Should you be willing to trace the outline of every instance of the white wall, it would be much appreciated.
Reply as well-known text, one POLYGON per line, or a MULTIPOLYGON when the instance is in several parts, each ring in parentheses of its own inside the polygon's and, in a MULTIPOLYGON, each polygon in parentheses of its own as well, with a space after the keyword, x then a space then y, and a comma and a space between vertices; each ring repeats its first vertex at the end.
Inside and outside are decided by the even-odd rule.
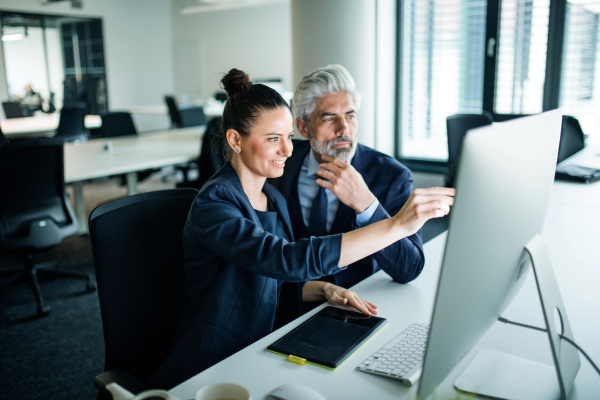
POLYGON ((358 132, 360 142, 373 147, 374 140, 375 58, 375 2, 360 0, 292 0, 293 54, 294 84, 298 84, 302 77, 319 67, 334 63, 344 65, 353 77, 362 98, 362 104, 357 114, 359 127, 358 132))
POLYGON ((298 83, 302 77, 317 68, 333 63, 343 64, 352 75, 362 96, 362 104, 357 114, 359 126, 358 133, 360 142, 388 154, 393 155, 395 72, 395 15, 396 11, 395 2, 390 0, 367 1, 363 0, 292 0, 292 25, 294 84, 298 83))
MULTIPOLYGON (((53 14, 100 18, 103 22, 103 27, 109 107, 113 110, 142 105, 164 105, 163 95, 173 93, 173 75, 170 7, 170 0, 83 0, 83 9, 73 9, 68 1, 43 5, 41 0, 1 0, 0 9, 4 11, 18 11, 42 14, 53 14)), ((0 99, 8 98, 4 82, 0 86, 0 99)), ((5 82, 3 67, 0 71, 0 81, 5 82)), ((147 127, 137 127, 142 131, 147 127)))
POLYGON ((248 73, 251 80, 270 78, 281 78, 285 89, 293 90, 291 58, 291 41, 290 6, 287 2, 194 14, 182 15, 179 9, 190 2, 179 0, 173 0, 172 7, 174 78, 175 91, 179 99, 185 94, 190 102, 204 102, 219 89, 219 81, 224 74, 232 68, 238 68, 248 73))

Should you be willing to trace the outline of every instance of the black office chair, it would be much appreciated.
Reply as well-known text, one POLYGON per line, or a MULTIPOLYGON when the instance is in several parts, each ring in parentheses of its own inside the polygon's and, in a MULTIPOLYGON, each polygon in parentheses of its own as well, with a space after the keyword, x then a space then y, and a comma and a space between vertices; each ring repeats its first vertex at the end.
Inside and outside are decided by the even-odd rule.
POLYGON ((21 118, 25 117, 21 104, 18 102, 14 102, 8 101, 10 102, 3 102, 2 104, 5 116, 7 119, 14 118, 21 118))
POLYGON ((199 106, 191 106, 183 108, 178 109, 180 121, 180 127, 189 127, 207 125, 207 118, 204 112, 203 107, 199 106))
POLYGON ((183 309, 183 249, 182 238, 183 228, 192 202, 199 191, 190 188, 165 190, 138 194, 115 200, 92 210, 89 221, 91 244, 96 273, 105 344, 105 371, 95 378, 94 383, 102 395, 111 398, 105 388, 108 383, 117 382, 134 393, 148 389, 146 381, 167 356, 183 309))
POLYGON ((562 119, 562 124, 557 163, 559 163, 574 154, 581 150, 585 147, 585 136, 578 120, 572 116, 564 115, 562 119))
POLYGON ((448 150, 448 157, 447 170, 445 176, 445 187, 453 187, 463 142, 465 136, 468 130, 492 124, 493 119, 490 113, 484 111, 482 114, 457 114, 446 117, 448 150))
POLYGON ((171 128, 177 128, 181 127, 181 120, 179 112, 177 103, 174 97, 170 96, 166 95, 168 96, 164 96, 164 98, 168 108, 169 114, 171 121, 171 128))
POLYGON ((223 91, 217 91, 216 93, 215 91, 214 98, 218 101, 223 102, 223 103, 227 101, 227 93, 223 91))
POLYGON ((204 183, 224 164, 225 160, 221 152, 219 144, 221 139, 219 134, 222 117, 217 117, 210 120, 207 126, 206 131, 202 138, 200 154, 198 159, 194 161, 199 176, 194 180, 188 178, 189 170, 184 170, 184 181, 177 184, 177 187, 189 187, 201 189, 204 183))
POLYGON ((56 111, 55 102, 55 94, 54 92, 50 92, 48 104, 48 109, 44 112, 49 113, 53 113, 56 111))
POLYGON ((102 125, 99 130, 101 137, 108 137, 129 136, 137 135, 138 133, 131 115, 129 112, 121 111, 115 111, 113 112, 106 112, 100 114, 102 125))
POLYGON ((63 161, 63 140, 43 138, 18 141, 10 141, 0 146, 0 249, 21 252, 24 257, 24 271, 19 271, 13 280, 26 278, 34 291, 38 305, 38 315, 44 315, 50 313, 50 308, 45 302, 41 293, 38 278, 39 273, 49 273, 60 276, 82 278, 87 281, 86 288, 89 292, 95 290, 96 285, 92 274, 58 270, 55 262, 35 264, 33 258, 35 253, 57 246, 65 238, 78 233, 78 223, 65 192, 63 161))
POLYGON ((2 131, 0 127, 0 145, 4 144, 3 143, 7 141, 5 136, 2 131))
POLYGON ((64 142, 85 141, 89 139, 89 131, 85 126, 85 122, 86 108, 84 104, 73 104, 71 105, 64 105, 60 111, 59 124, 56 131, 55 137, 63 138, 64 142))

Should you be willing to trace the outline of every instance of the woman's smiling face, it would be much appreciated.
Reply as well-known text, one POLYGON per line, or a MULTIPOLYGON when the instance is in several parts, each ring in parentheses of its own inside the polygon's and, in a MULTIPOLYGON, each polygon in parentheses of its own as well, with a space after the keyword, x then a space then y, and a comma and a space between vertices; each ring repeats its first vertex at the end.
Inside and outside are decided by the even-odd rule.
POLYGON ((271 178, 280 177, 283 173, 286 159, 291 155, 293 147, 291 139, 293 134, 293 122, 291 113, 288 108, 281 107, 274 109, 261 112, 257 122, 252 128, 247 136, 242 139, 240 156, 243 164, 249 171, 259 177, 271 178))

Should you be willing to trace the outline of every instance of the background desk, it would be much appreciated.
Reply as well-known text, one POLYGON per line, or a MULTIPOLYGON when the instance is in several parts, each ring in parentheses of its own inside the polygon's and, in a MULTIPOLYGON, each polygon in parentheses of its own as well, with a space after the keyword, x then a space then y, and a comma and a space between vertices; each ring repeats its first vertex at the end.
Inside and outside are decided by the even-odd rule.
POLYGON ((127 175, 127 191, 128 195, 137 193, 137 171, 187 163, 197 158, 201 148, 201 138, 206 127, 195 127, 148 133, 135 136, 96 139, 78 144, 72 143, 66 143, 64 148, 65 168, 65 183, 73 183, 75 210, 80 226, 80 234, 87 233, 87 214, 83 198, 83 181, 90 179, 123 174, 127 175), (107 151, 103 148, 109 143, 112 147, 112 151, 107 151))
MULTIPOLYGON (((255 400, 263 400, 269 391, 283 383, 298 382, 314 388, 329 400, 344 399, 415 399, 417 387, 407 388, 394 380, 360 372, 354 369, 361 361, 414 321, 430 321, 446 237, 445 233, 424 245, 426 264, 423 273, 415 281, 405 285, 394 283, 389 276, 381 271, 353 287, 360 295, 378 305, 379 315, 387 318, 389 323, 334 371, 328 370, 311 365, 300 366, 286 361, 284 357, 264 351, 266 347, 312 315, 316 310, 302 317, 172 389, 172 393, 183 399, 193 398, 199 388, 218 382, 234 382, 247 387, 255 400)), ((544 235, 576 342, 585 349, 593 360, 600 363, 600 296, 597 289, 600 285, 600 183, 589 185, 556 181, 544 231, 544 235)), ((442 385, 439 399, 462 398, 453 388, 453 382, 480 349, 491 348, 550 364, 552 360, 545 333, 503 324, 497 322, 470 354, 459 364, 442 385)), ((502 316, 522 322, 542 326, 542 316, 532 271, 515 299, 502 316)), ((600 378, 581 355, 581 368, 577 376, 570 399, 585 399, 596 398, 600 392, 600 378)), ((595 154, 599 149, 591 148, 577 158, 593 163, 600 160, 595 154)), ((470 283, 465 282, 466 291, 470 283)))
MULTIPOLYGON (((52 132, 51 137, 57 128, 59 123, 59 116, 58 112, 53 114, 45 114, 37 115, 32 117, 16 118, 0 120, 0 127, 2 131, 6 136, 15 135, 34 135, 49 136, 41 134, 52 132)), ((89 129, 97 128, 101 126, 101 119, 99 115, 87 115, 86 114, 84 124, 89 129)))

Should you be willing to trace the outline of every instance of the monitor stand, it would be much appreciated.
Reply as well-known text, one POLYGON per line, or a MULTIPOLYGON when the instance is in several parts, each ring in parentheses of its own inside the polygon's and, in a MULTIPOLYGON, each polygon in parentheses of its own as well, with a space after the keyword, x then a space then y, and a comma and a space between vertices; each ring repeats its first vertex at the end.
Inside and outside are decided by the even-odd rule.
POLYGON ((551 350, 553 355, 554 365, 549 365, 491 350, 482 350, 471 362, 454 384, 457 389, 467 392, 503 399, 566 399, 571 390, 580 365, 580 361, 576 349, 570 344, 560 338, 559 333, 573 340, 573 336, 548 253, 541 235, 536 235, 525 247, 532 264, 551 350))

